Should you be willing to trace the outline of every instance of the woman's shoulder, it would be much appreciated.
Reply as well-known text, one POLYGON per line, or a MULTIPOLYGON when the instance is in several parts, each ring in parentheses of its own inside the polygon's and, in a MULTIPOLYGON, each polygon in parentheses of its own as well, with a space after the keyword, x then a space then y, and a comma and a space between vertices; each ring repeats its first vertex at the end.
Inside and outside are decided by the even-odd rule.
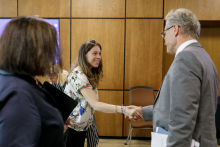
POLYGON ((90 85, 90 83, 87 77, 83 72, 84 71, 81 71, 77 69, 73 69, 68 78, 67 86, 69 82, 70 83, 72 83, 70 84, 74 87, 76 87, 80 89, 82 87, 80 86, 90 85), (74 85, 76 86, 73 86, 74 85))
POLYGON ((87 80, 87 77, 84 73, 84 72, 76 68, 74 68, 71 72, 69 76, 70 77, 74 78, 85 79, 86 78, 87 80))
POLYGON ((65 70, 62 71, 63 75, 68 76, 69 74, 69 72, 65 70))

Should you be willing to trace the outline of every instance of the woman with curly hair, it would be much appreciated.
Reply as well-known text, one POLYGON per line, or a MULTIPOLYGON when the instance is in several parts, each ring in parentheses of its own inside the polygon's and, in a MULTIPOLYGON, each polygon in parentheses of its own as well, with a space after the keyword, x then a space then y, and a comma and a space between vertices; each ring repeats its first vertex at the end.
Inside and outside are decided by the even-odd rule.
POLYGON ((88 136, 94 136, 94 138, 88 137, 87 142, 87 147, 94 146, 98 146, 98 134, 94 120, 94 116, 95 110, 106 113, 121 113, 127 116, 135 116, 139 118, 143 118, 142 117, 139 112, 134 109, 126 109, 126 107, 114 105, 109 104, 98 101, 98 92, 97 88, 101 79, 102 79, 103 75, 101 52, 102 48, 100 44, 94 40, 90 40, 83 43, 80 48, 78 54, 77 58, 72 67, 71 72, 68 78, 67 84, 64 92, 70 96, 78 102, 77 108, 75 108, 70 116, 70 118, 74 125, 69 127, 67 131, 70 135, 71 139, 67 137, 67 147, 69 147, 74 144, 77 147, 83 147, 85 139, 86 131, 87 131, 88 136))

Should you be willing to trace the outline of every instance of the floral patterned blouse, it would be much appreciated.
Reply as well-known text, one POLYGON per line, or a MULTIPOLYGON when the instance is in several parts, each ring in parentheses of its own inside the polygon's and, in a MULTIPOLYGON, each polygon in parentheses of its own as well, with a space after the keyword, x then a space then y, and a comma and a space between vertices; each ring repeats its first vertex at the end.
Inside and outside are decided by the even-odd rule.
POLYGON ((95 90, 94 90, 89 82, 88 78, 86 76, 83 72, 78 70, 79 69, 74 69, 70 74, 68 78, 66 86, 64 92, 78 102, 78 104, 74 109, 71 114, 70 117, 71 122, 73 122, 73 126, 68 126, 71 128, 77 131, 86 131, 92 123, 93 121, 93 116, 95 112, 88 102, 80 92, 80 89, 85 88, 89 88, 93 90, 95 94, 97 99, 98 99, 98 93, 97 89, 95 90))

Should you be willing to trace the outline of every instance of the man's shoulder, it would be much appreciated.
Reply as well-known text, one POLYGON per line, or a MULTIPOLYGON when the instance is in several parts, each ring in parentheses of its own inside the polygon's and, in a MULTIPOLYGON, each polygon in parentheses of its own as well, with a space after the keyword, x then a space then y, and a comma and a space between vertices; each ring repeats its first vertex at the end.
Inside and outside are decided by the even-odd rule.
POLYGON ((198 63, 203 65, 204 67, 207 63, 209 65, 214 64, 210 56, 206 50, 198 43, 194 43, 188 46, 181 52, 177 55, 177 59, 185 60, 187 62, 193 64, 198 64, 198 63))
POLYGON ((199 63, 202 58, 203 60, 205 56, 209 56, 208 54, 202 46, 198 43, 193 43, 189 45, 179 53, 176 57, 177 60, 184 60, 189 62, 190 61, 196 62, 197 60, 199 63))
POLYGON ((206 51, 199 42, 195 42, 195 43, 190 44, 184 48, 182 52, 180 52, 181 54, 179 55, 183 54, 187 54, 188 56, 192 55, 190 56, 199 56, 197 57, 204 55, 208 55, 208 53, 206 51))

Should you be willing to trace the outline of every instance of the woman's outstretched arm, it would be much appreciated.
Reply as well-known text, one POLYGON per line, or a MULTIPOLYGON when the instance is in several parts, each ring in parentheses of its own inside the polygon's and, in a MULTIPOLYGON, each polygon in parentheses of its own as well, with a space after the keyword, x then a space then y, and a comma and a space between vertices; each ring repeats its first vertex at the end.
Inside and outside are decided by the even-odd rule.
POLYGON ((80 90, 81 94, 83 95, 88 102, 93 108, 94 110, 106 113, 119 113, 124 112, 122 113, 126 115, 127 116, 136 116, 138 118, 143 118, 143 115, 138 111, 134 109, 127 109, 126 106, 122 107, 122 106, 113 105, 101 102, 98 101, 95 94, 93 90, 89 88, 83 88, 81 89, 80 90))

